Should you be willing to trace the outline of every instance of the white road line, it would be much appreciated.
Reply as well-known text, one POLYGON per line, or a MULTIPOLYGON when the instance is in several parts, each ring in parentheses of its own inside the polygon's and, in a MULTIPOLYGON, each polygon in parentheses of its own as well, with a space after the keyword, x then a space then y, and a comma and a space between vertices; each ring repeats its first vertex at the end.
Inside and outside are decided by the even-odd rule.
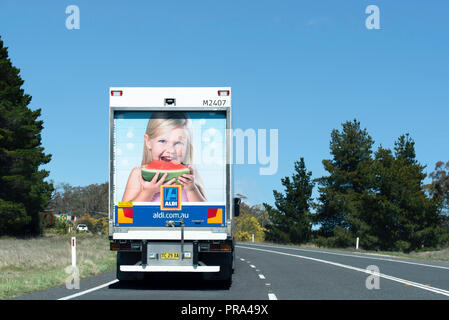
POLYGON ((308 260, 329 264, 340 267, 365 273, 372 275, 374 275, 411 286, 412 286, 429 291, 447 296, 449 297, 449 291, 442 289, 414 282, 399 278, 380 273, 374 273, 368 270, 329 261, 304 256, 269 250, 257 248, 247 247, 239 245, 235 247, 247 249, 273 253, 300 258, 308 260))
POLYGON ((268 296, 269 300, 277 300, 277 299, 276 295, 272 293, 268 293, 268 296))
MULTIPOLYGON (((272 293, 268 293, 269 300, 277 300, 277 299, 276 295, 272 293)), ((264 275, 262 274, 258 274, 259 278, 262 279, 266 279, 264 275)), ((256 266, 252 265, 249 266, 254 269, 256 268, 256 266)), ((272 284, 267 283, 264 285, 269 286, 272 284)), ((258 272, 261 270, 257 269, 255 270, 258 272)), ((249 261, 246 262, 250 263, 249 261)), ((244 260, 242 259, 241 259, 242 261, 244 260)))
POLYGON ((240 258, 241 261, 245 261, 245 259, 244 258, 240 258))
POLYGON ((405 261, 393 259, 384 258, 376 257, 362 256, 353 254, 349 254, 332 252, 315 250, 311 249, 307 249, 295 248, 276 246, 257 244, 257 246, 267 247, 272 248, 277 248, 284 249, 301 251, 306 252, 310 252, 328 254, 335 255, 352 257, 366 259, 380 260, 393 262, 400 263, 415 265, 426 267, 430 267, 449 270, 449 267, 440 266, 414 262, 405 261))
POLYGON ((67 300, 92 292, 103 288, 115 283, 119 281, 120 280, 116 279, 112 281, 96 287, 80 292, 75 294, 58 299, 59 300, 67 300))

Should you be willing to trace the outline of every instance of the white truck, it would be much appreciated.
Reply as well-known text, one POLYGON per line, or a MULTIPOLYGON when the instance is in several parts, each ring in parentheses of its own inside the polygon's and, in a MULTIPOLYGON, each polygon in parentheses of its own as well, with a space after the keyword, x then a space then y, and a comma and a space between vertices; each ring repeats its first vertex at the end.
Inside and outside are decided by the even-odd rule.
POLYGON ((232 197, 232 144, 231 121, 231 87, 111 87, 109 91, 109 138, 110 148, 109 229, 110 249, 117 252, 117 279, 122 280, 143 280, 145 273, 201 273, 205 279, 222 281, 231 285, 235 256, 232 221, 239 213, 240 199, 232 197))

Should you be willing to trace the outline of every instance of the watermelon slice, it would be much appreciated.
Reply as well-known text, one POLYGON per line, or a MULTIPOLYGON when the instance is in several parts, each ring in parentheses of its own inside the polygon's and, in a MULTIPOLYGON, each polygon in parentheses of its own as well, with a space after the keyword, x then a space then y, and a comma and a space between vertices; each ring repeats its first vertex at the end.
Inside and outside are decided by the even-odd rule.
POLYGON ((177 178, 184 174, 190 174, 190 169, 178 162, 170 161, 158 160, 154 160, 141 169, 142 174, 142 178, 146 181, 151 181, 157 172, 159 172, 158 180, 165 174, 163 173, 168 173, 165 182, 166 182, 176 177, 176 182, 178 182, 177 178))

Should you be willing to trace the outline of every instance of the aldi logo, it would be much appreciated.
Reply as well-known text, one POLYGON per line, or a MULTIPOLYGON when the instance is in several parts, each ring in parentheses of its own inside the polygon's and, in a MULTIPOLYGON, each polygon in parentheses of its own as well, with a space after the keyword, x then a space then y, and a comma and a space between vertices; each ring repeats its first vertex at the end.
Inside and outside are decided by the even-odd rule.
POLYGON ((160 209, 163 210, 181 210, 181 197, 182 193, 181 190, 181 186, 177 185, 162 185, 160 195, 161 193, 161 204, 160 209))

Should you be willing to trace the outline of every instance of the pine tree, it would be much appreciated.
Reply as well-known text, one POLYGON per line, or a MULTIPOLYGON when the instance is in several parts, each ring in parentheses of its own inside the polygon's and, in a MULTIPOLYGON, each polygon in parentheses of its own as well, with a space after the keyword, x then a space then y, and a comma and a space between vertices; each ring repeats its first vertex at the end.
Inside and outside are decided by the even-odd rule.
POLYGON ((366 210, 369 219, 368 223, 373 227, 371 231, 378 239, 377 246, 383 250, 395 250, 408 251, 425 247, 436 247, 440 242, 443 231, 440 226, 441 222, 441 214, 439 202, 426 196, 423 186, 423 181, 426 176, 424 172, 425 167, 417 162, 413 139, 407 134, 399 137, 395 144, 394 153, 387 149, 380 147, 375 155, 375 195, 368 200, 366 210))
POLYGON ((267 227, 266 239, 272 241, 285 243, 290 242, 299 244, 310 240, 311 234, 311 219, 310 215, 311 199, 314 184, 311 178, 312 172, 307 172, 305 164, 304 157, 294 163, 295 171, 291 178, 287 177, 280 180, 285 189, 285 194, 284 194, 273 189, 273 193, 275 198, 275 208, 265 203, 263 204, 269 216, 271 223, 267 227))
POLYGON ((417 249, 423 247, 434 247, 438 245, 442 230, 440 228, 441 216, 440 203, 434 199, 427 198, 423 184, 423 182, 426 177, 424 170, 426 167, 419 164, 416 157, 413 139, 407 134, 400 136, 395 145, 395 154, 398 165, 397 171, 401 173, 400 180, 401 184, 399 187, 400 193, 395 201, 400 204, 402 211, 402 218, 405 223, 402 227, 401 233, 402 239, 410 244, 410 250, 417 249))
MULTIPOLYGON (((318 179, 320 196, 316 214, 314 218, 315 222, 320 225, 319 235, 326 237, 334 236, 337 227, 340 234, 344 234, 345 241, 354 238, 360 233, 368 234, 370 227, 365 221, 363 199, 371 192, 372 176, 372 146, 374 141, 365 129, 361 129, 360 122, 355 119, 352 121, 348 121, 342 124, 342 131, 335 129, 331 132, 330 153, 334 157, 330 160, 323 160, 324 169, 329 172, 329 175, 318 179)), ((365 236, 362 240, 371 242, 377 240, 365 236)), ((349 245, 349 243, 344 243, 343 245, 349 245)))
POLYGON ((394 199, 397 199, 402 187, 401 174, 399 168, 399 164, 391 151, 380 146, 375 154, 373 169, 375 173, 374 194, 364 198, 365 220, 371 227, 370 233, 376 236, 376 242, 364 247, 367 249, 373 249, 390 250, 396 247, 401 248, 409 246, 404 242, 397 242, 402 239, 401 234, 401 227, 404 223, 399 203, 394 199))
POLYGON ((39 212, 47 206, 53 189, 52 185, 43 180, 49 175, 48 171, 39 170, 39 166, 50 162, 51 156, 44 153, 44 149, 41 145, 41 132, 43 128, 43 121, 37 120, 41 114, 41 108, 33 111, 28 108, 32 96, 24 93, 22 86, 24 82, 19 75, 19 69, 15 68, 8 57, 7 48, 3 46, 3 42, 0 37, 0 235, 36 235, 40 233, 39 212))

